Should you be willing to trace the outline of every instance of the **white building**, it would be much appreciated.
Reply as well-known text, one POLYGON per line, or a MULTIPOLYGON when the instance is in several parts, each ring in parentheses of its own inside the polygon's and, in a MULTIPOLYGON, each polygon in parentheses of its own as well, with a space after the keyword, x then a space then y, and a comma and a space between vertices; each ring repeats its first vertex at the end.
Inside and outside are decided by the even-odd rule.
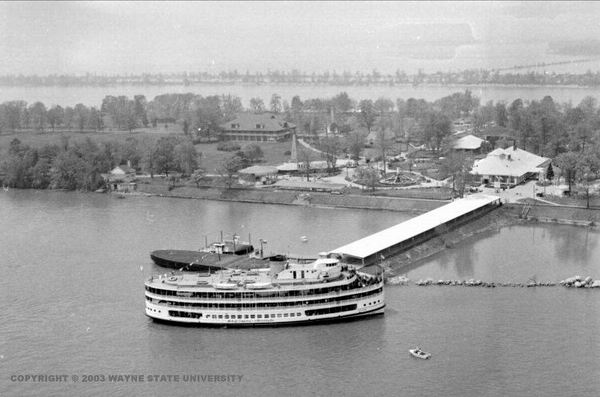
POLYGON ((530 178, 535 177, 545 178, 547 167, 551 159, 539 156, 514 146, 505 149, 499 148, 491 152, 484 158, 475 162, 472 169, 471 174, 482 183, 486 184, 491 183, 499 183, 500 185, 515 186, 530 178))
POLYGON ((476 136, 470 134, 459 138, 453 143, 452 147, 454 150, 461 151, 477 153, 481 151, 482 146, 486 141, 476 136))

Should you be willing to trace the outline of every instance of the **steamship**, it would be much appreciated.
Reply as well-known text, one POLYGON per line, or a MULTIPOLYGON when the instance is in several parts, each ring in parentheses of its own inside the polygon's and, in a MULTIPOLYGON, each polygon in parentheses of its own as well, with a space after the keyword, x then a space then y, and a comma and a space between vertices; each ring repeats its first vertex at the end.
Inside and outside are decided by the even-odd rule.
POLYGON ((206 274, 185 272, 154 275, 145 282, 146 315, 156 321, 183 324, 192 324, 212 326, 263 326, 304 324, 339 321, 384 313, 385 304, 382 269, 368 272, 363 269, 358 270, 341 263, 338 258, 322 253, 315 261, 304 263, 291 261, 271 262, 269 268, 244 270, 228 269, 206 274))

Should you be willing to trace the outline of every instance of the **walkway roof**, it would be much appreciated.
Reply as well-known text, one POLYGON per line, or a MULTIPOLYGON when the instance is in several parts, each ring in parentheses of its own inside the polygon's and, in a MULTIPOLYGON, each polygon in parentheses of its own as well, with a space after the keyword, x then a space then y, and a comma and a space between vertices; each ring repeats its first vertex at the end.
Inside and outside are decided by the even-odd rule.
POLYGON ((496 196, 478 194, 469 196, 465 198, 457 200, 394 226, 333 250, 329 253, 351 256, 356 258, 363 259, 409 239, 446 223, 462 215, 466 214, 483 207, 500 199, 496 196))

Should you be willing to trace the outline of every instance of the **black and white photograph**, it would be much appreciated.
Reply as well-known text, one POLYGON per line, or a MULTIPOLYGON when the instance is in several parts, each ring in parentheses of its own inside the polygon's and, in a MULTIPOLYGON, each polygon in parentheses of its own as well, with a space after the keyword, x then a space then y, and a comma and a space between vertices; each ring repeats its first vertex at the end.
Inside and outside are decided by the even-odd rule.
POLYGON ((249 396, 433 396, 458 397, 599 396, 600 383, 600 1, 12 1, 0 0, 0 381, 0 397, 249 396))

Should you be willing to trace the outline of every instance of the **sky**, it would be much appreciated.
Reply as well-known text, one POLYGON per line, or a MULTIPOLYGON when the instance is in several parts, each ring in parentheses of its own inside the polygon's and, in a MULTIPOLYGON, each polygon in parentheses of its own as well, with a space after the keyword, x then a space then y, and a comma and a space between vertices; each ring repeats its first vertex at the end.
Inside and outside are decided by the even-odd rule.
POLYGON ((545 49, 549 41, 600 38, 600 3, 594 2, 367 2, 256 2, 66 2, 0 2, 0 74, 128 74, 237 70, 241 72, 296 69, 306 71, 372 71, 392 72, 398 69, 410 71, 418 69, 462 69, 471 66, 509 66, 547 59, 545 49))

